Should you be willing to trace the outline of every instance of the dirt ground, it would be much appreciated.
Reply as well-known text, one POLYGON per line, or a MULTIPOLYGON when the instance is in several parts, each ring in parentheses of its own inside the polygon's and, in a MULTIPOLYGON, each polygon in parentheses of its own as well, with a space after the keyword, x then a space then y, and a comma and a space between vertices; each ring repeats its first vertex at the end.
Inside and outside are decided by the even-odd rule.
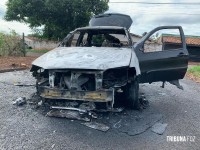
POLYGON ((31 66, 32 61, 36 59, 38 57, 34 56, 20 57, 14 57, 8 56, 10 57, 0 57, 0 70, 10 69, 19 68, 30 68, 31 66))
POLYGON ((189 65, 199 65, 200 67, 200 62, 189 62, 189 65))
POLYGON ((192 80, 198 83, 200 83, 200 78, 199 78, 195 76, 191 73, 187 72, 185 76, 185 78, 192 80))

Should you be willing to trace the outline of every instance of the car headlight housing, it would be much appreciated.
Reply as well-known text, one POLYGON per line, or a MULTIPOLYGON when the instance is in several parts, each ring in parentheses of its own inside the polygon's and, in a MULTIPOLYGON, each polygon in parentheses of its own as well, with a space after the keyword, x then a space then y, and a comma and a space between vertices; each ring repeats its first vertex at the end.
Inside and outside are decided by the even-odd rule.
POLYGON ((126 85, 126 84, 128 80, 128 69, 127 67, 123 67, 121 68, 117 68, 106 70, 103 74, 103 88, 108 89, 114 87, 120 87, 126 85))

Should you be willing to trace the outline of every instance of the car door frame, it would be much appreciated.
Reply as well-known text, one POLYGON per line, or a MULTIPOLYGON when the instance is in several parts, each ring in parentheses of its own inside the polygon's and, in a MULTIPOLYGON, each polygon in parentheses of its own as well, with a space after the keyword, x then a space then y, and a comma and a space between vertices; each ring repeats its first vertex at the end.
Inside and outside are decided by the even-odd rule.
POLYGON ((164 81, 169 81, 181 79, 183 78, 187 70, 188 64, 188 52, 186 46, 185 36, 183 30, 181 26, 161 26, 154 29, 148 33, 138 42, 134 45, 134 49, 139 61, 139 62, 141 73, 139 80, 140 83, 150 83, 159 81, 166 82, 164 81), (144 52, 144 44, 147 39, 156 32, 163 29, 177 29, 179 30, 182 42, 182 48, 178 49, 173 49, 161 51, 148 52, 144 52))

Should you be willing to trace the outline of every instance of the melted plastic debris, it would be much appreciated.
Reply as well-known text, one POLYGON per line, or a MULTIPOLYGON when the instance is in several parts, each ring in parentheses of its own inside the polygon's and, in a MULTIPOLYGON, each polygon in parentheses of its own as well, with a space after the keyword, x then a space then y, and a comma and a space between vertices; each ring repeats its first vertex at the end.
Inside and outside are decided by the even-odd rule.
POLYGON ((52 110, 48 112, 47 115, 47 116, 52 117, 59 117, 63 118, 74 119, 88 122, 89 120, 90 122, 90 118, 87 118, 89 117, 82 115, 84 114, 80 114, 78 111, 66 110, 52 110))
POLYGON ((26 104, 26 98, 24 97, 21 97, 17 98, 14 102, 13 100, 13 105, 21 106, 25 104, 26 104))
POLYGON ((82 109, 89 111, 97 109, 96 108, 95 104, 93 102, 89 102, 87 103, 83 103, 78 107, 81 109, 82 109))
POLYGON ((157 122, 159 123, 156 123, 152 126, 151 131, 153 131, 153 132, 158 134, 161 135, 163 134, 166 129, 166 128, 168 124, 164 123, 164 124, 157 122))
POLYGON ((105 132, 109 130, 110 128, 111 127, 104 125, 106 124, 94 122, 87 122, 85 123, 81 123, 81 124, 93 129, 94 129, 105 132))

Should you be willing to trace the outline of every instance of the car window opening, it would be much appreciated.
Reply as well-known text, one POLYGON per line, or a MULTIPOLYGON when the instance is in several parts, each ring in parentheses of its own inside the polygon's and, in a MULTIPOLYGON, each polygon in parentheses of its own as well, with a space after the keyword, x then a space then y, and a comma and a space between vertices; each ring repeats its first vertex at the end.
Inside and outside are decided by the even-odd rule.
POLYGON ((130 47, 130 44, 128 39, 124 30, 81 30, 73 33, 72 37, 66 42, 68 44, 64 44, 61 46, 68 47, 130 47))
POLYGON ((144 51, 145 53, 150 52, 154 52, 170 50, 176 50, 181 49, 183 48, 183 44, 180 33, 179 29, 161 29, 163 30, 159 30, 154 33, 145 41, 144 46, 144 51))

